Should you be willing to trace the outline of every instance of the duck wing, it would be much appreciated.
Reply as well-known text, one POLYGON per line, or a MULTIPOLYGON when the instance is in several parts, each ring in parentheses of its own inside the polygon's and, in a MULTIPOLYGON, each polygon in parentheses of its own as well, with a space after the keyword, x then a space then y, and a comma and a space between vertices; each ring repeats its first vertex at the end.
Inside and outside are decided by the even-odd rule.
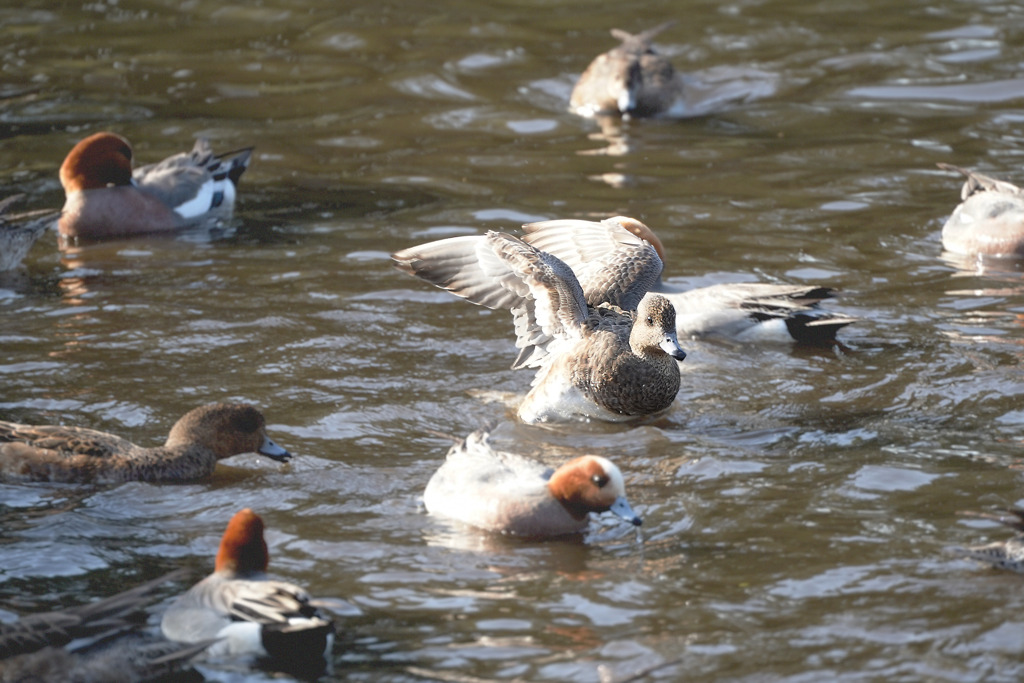
POLYGON ((156 196, 180 213, 203 212, 217 208, 224 202, 227 182, 234 186, 247 168, 253 148, 245 148, 219 155, 214 154, 208 140, 200 137, 190 152, 176 154, 157 163, 139 167, 133 171, 133 179, 137 186, 156 196), (195 208, 191 205, 195 202, 200 202, 195 208))
POLYGON ((42 452, 50 452, 55 457, 87 456, 101 458, 109 457, 135 450, 139 447, 127 440, 111 434, 79 427, 48 425, 27 425, 0 421, 0 454, 6 458, 25 449, 42 452))
POLYGON ((316 608, 310 604, 310 596, 300 587, 286 582, 269 580, 250 581, 234 580, 221 585, 223 589, 218 595, 223 599, 223 606, 234 620, 257 622, 262 624, 285 623, 290 619, 298 617, 310 618, 316 616, 318 612, 316 608))
POLYGON ((616 217, 599 222, 571 219, 563 219, 526 224, 524 240, 535 247, 557 257, 572 269, 583 290, 587 303, 592 306, 606 303, 634 312, 644 295, 659 283, 663 264, 654 246, 623 227, 619 221, 629 219, 616 217))
POLYGON ((0 203, 0 271, 10 270, 19 265, 37 240, 59 217, 59 212, 46 210, 15 214, 9 213, 10 206, 24 198, 22 193, 5 198, 0 203))
POLYGON ((144 608, 156 601, 158 596, 154 595, 158 587, 167 582, 183 578, 188 572, 184 570, 176 570, 161 577, 103 599, 58 611, 26 615, 16 622, 0 624, 0 660, 16 655, 34 652, 45 647, 62 646, 74 640, 111 632, 116 633, 132 627, 144 612, 144 608))
POLYGON ((624 30, 616 28, 610 29, 611 36, 623 42, 622 48, 630 51, 639 52, 643 52, 650 49, 650 43, 655 36, 675 24, 675 20, 670 20, 637 34, 632 34, 624 30))
POLYGON ((522 350, 513 367, 539 367, 548 353, 548 346, 557 339, 580 339, 583 324, 588 315, 586 298, 572 269, 558 258, 505 233, 490 231, 486 235, 449 238, 404 250, 391 255, 397 268, 433 284, 473 303, 495 309, 508 309, 513 313, 516 335, 516 346, 522 350))
POLYGON ((936 165, 941 169, 957 172, 965 176, 966 180, 961 190, 961 200, 965 200, 975 194, 982 192, 995 192, 1016 195, 1024 194, 1020 187, 1006 181, 1002 181, 964 168, 940 162, 936 165))

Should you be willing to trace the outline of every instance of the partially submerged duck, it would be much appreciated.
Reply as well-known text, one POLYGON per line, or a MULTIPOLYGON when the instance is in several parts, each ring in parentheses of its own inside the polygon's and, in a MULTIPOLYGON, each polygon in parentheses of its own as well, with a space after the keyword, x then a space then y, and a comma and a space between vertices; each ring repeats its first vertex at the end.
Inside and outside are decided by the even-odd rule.
POLYGON ((522 456, 492 449, 487 430, 478 430, 450 448, 444 463, 430 479, 424 494, 424 504, 428 512, 488 531, 527 537, 559 536, 584 532, 588 529, 590 513, 610 512, 636 526, 642 523, 627 501, 624 481, 619 468, 606 458, 590 455, 577 458, 554 470, 522 456))
POLYGON ((60 178, 66 197, 59 222, 59 234, 67 239, 125 237, 142 234, 168 232, 195 225, 216 223, 230 218, 235 203, 237 182, 249 165, 252 147, 216 155, 205 138, 198 139, 190 152, 177 154, 157 163, 133 169, 133 150, 125 138, 110 132, 99 132, 78 142, 66 157, 60 169, 60 178))
POLYGON ((939 162, 940 168, 961 173, 966 179, 961 190, 961 201, 947 220, 942 229, 942 242, 944 249, 955 254, 1006 257, 1024 257, 1024 190, 1011 183, 980 174, 970 170, 939 162))
POLYGON ((264 417, 255 407, 243 404, 211 404, 194 409, 177 421, 163 446, 145 448, 115 435, 80 427, 48 425, 30 425, 0 421, 0 480, 17 481, 34 481, 115 483, 129 481, 187 481, 207 477, 212 473, 218 460, 239 454, 255 452, 282 463, 292 458, 288 451, 273 442, 266 433, 264 417))

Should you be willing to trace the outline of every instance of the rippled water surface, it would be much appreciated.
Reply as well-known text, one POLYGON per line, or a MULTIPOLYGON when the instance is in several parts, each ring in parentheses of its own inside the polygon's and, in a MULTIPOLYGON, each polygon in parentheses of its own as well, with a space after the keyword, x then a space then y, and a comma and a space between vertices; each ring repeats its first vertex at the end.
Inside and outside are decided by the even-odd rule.
MULTIPOLYGON (((70 146, 90 132, 111 128, 132 140, 140 164, 182 151, 201 133, 220 151, 255 144, 254 162, 242 180, 235 224, 228 231, 88 245, 60 253, 51 234, 35 246, 22 269, 0 278, 0 420, 82 424, 155 445, 186 410, 213 401, 245 400, 263 408, 273 437, 298 456, 284 467, 250 454, 223 463, 210 482, 173 486, 0 485, 0 618, 77 602, 185 565, 207 573, 227 519, 244 505, 263 513, 275 573, 354 606, 339 618, 331 680, 416 680, 663 681, 1018 680, 1024 675, 1024 594, 1020 577, 986 570, 943 552, 946 547, 1006 537, 1007 531, 958 517, 956 511, 1011 505, 1021 500, 1020 443, 1024 429, 1021 268, 1015 263, 979 266, 943 255, 938 230, 958 199, 960 180, 934 166, 943 161, 1024 182, 1024 9, 1001 2, 666 2, 619 6, 581 2, 108 2, 29 2, 0 11, 0 174, 4 194, 26 192, 30 209, 61 206, 57 169, 70 146), (427 240, 557 217, 599 218, 634 215, 658 231, 669 253, 666 275, 681 285, 752 281, 829 284, 844 293, 828 307, 861 320, 841 333, 845 349, 751 347, 689 340, 679 401, 663 421, 642 427, 582 425, 551 429, 520 425, 494 396, 526 392, 531 374, 508 370, 514 355, 510 315, 471 306, 391 268, 389 252, 427 240), (485 536, 424 515, 418 497, 452 440, 491 424, 499 446, 554 462, 594 451, 621 466, 642 532, 602 518, 584 541, 535 543, 485 536), (687 121, 598 124, 566 112, 571 84, 593 56, 613 46, 608 28, 638 31, 670 18, 677 22, 656 41, 681 70, 709 74, 755 69, 777 77, 774 96, 687 121)), ((264 675, 203 668, 212 680, 258 679, 264 675)))

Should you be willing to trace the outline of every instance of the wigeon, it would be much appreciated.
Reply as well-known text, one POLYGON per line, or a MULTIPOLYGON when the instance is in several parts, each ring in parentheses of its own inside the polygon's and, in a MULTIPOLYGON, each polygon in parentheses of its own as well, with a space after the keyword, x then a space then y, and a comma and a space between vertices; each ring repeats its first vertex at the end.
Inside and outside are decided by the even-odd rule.
POLYGON ((305 590, 293 584, 269 579, 266 573, 269 560, 262 518, 247 508, 235 514, 229 522, 220 543, 214 572, 183 594, 168 608, 161 622, 162 632, 169 640, 191 643, 217 639, 206 651, 209 657, 233 657, 244 656, 267 657, 277 662, 316 669, 321 667, 333 643, 334 623, 320 613, 305 590))
POLYGON ((230 218, 235 203, 237 182, 248 166, 252 151, 251 147, 215 156, 207 139, 199 138, 190 153, 180 153, 157 163, 132 170, 133 152, 128 140, 109 132, 99 132, 77 143, 65 159, 60 169, 60 180, 67 196, 59 222, 59 233, 66 238, 105 238, 171 231, 191 225, 213 223, 230 218))
POLYGON ((554 470, 515 454, 494 450, 490 445, 488 432, 480 429, 450 449, 444 463, 430 479, 424 494, 424 504, 428 512, 492 532, 528 537, 547 537, 581 533, 587 530, 590 513, 610 512, 638 527, 642 522, 626 499, 624 480, 618 467, 604 457, 589 455, 577 458, 554 470))
POLYGON ((1017 535, 1005 540, 979 546, 971 546, 964 548, 951 548, 950 551, 957 556, 978 561, 1000 569, 1004 569, 1024 574, 1024 509, 1006 509, 997 514, 971 511, 959 513, 969 516, 996 521, 1017 531, 1017 535))
POLYGON ((669 60, 655 51, 650 41, 673 22, 667 22, 635 35, 619 29, 611 29, 612 36, 621 41, 620 45, 596 57, 579 78, 571 94, 570 105, 572 111, 586 117, 617 115, 635 117, 671 116, 680 114, 685 105, 684 90, 682 81, 669 60))
POLYGON ((666 298, 658 296, 643 298, 652 272, 660 272, 661 263, 654 249, 635 240, 607 257, 607 267, 615 272, 621 286, 599 305, 589 305, 575 274, 562 260, 510 235, 491 231, 485 235, 448 238, 397 252, 391 256, 399 269, 423 279, 473 303, 493 308, 510 309, 514 318, 517 346, 521 351, 512 368, 538 368, 532 387, 517 411, 525 423, 597 419, 612 422, 632 421, 665 413, 672 404, 680 386, 678 362, 686 357, 676 338, 674 309, 666 298))
POLYGON ((115 435, 79 427, 27 425, 0 421, 0 480, 113 483, 129 481, 186 481, 210 476, 218 460, 238 454, 255 452, 282 463, 292 458, 288 451, 274 443, 267 434, 263 415, 253 406, 241 404, 211 404, 194 409, 177 421, 163 446, 149 448, 138 446, 115 435))
POLYGON ((157 600, 156 589, 166 582, 183 578, 187 571, 179 570, 107 598, 58 611, 26 615, 15 622, 0 624, 0 681, 72 681, 79 683, 149 680, 178 673, 188 661, 203 649, 198 645, 184 645, 154 638, 140 632, 139 627, 144 623, 146 607, 157 600))
MULTIPOLYGON (((682 290, 665 284, 658 272, 649 289, 668 299, 675 309, 678 338, 717 337, 739 342, 782 341, 821 345, 835 344, 837 331, 856 320, 818 308, 819 301, 834 296, 834 289, 818 286, 753 283, 722 284, 689 290, 682 290)), ((612 280, 614 273, 602 267, 600 259, 603 254, 617 249, 620 243, 633 239, 652 245, 662 260, 666 260, 664 247, 653 231, 643 223, 633 218, 618 216, 599 222, 572 220, 548 221, 524 225, 524 240, 562 259, 577 273, 589 302, 603 300, 608 290, 619 285, 612 280)))
POLYGON ((999 180, 965 169, 939 162, 939 168, 963 174, 966 178, 961 191, 961 202, 955 209, 944 225, 942 231, 942 243, 945 250, 962 255, 980 255, 1010 257, 1024 257, 1024 190, 1008 182, 999 180))
POLYGON ((17 194, 0 201, 0 272, 10 270, 18 266, 41 235, 57 221, 58 213, 53 211, 36 211, 18 215, 7 213, 11 206, 22 199, 24 195, 17 194))
POLYGON ((654 37, 675 22, 667 22, 635 35, 619 29, 612 29, 611 34, 622 44, 596 57, 579 78, 570 96, 570 111, 585 117, 668 118, 684 118, 708 115, 730 104, 748 101, 773 94, 777 90, 778 75, 751 68, 720 68, 717 73, 707 72, 701 76, 676 72, 671 62, 652 47, 651 42, 654 37))

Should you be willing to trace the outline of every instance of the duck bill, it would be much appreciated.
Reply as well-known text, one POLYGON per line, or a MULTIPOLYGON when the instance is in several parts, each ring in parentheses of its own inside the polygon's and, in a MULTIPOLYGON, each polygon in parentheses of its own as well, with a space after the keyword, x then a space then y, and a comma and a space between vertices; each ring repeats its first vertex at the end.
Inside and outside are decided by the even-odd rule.
POLYGON ((614 502, 609 509, 612 513, 636 526, 642 525, 642 520, 632 509, 625 497, 619 497, 614 502))
POLYGON ((678 361, 683 361, 686 357, 686 353, 680 346, 677 338, 675 334, 666 335, 666 336, 659 346, 663 351, 678 361))
POLYGON ((292 458, 292 455, 285 449, 275 443, 265 435, 263 441, 257 452, 278 462, 286 462, 292 458))

